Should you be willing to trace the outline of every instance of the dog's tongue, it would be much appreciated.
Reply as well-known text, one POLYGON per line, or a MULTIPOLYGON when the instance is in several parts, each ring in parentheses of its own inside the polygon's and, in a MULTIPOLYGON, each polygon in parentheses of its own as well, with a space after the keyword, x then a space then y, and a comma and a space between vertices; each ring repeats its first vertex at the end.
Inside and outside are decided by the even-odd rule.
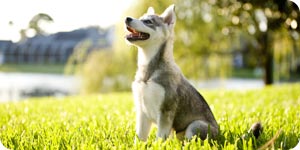
POLYGON ((149 38, 149 34, 144 33, 140 32, 139 32, 133 28, 132 28, 129 26, 127 26, 127 30, 131 33, 127 35, 126 34, 126 38, 132 40, 144 40, 149 38))
POLYGON ((134 29, 128 26, 127 25, 127 30, 131 32, 129 35, 131 37, 139 37, 140 35, 141 34, 134 29))
POLYGON ((127 25, 127 30, 131 32, 132 33, 138 33, 136 30, 128 26, 127 25))
POLYGON ((138 32, 134 32, 130 34, 132 35, 130 36, 137 37, 141 36, 142 35, 138 32))

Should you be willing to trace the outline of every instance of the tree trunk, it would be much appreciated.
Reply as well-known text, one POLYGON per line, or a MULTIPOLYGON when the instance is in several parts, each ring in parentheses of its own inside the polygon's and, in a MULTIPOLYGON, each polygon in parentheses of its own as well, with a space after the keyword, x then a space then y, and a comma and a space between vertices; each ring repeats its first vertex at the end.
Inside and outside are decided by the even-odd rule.
POLYGON ((261 40, 263 56, 263 60, 264 76, 264 81, 265 85, 269 85, 273 84, 274 80, 273 77, 273 50, 270 43, 272 43, 272 41, 270 37, 270 33, 266 32, 262 33, 261 40))
POLYGON ((265 57, 264 72, 264 81, 265 85, 269 85, 273 84, 274 80, 273 82, 274 79, 273 78, 273 53, 270 51, 273 51, 269 49, 265 57))

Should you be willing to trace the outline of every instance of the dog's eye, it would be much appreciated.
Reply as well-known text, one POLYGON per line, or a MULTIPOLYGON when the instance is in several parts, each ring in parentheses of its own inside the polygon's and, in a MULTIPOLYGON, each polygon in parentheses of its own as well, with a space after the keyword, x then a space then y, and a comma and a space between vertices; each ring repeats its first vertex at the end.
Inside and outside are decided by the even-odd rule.
POLYGON ((143 20, 143 23, 148 24, 153 24, 151 20, 143 20))

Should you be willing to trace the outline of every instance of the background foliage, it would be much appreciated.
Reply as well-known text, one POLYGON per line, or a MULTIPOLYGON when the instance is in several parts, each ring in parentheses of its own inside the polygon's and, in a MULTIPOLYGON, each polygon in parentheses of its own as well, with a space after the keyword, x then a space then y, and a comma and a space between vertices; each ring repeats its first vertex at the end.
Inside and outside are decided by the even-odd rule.
MULTIPOLYGON (((230 76, 234 67, 234 61, 238 54, 243 54, 243 67, 254 69, 261 68, 264 78, 265 84, 273 84, 274 78, 278 81, 284 78, 289 79, 292 72, 299 74, 300 67, 300 44, 299 31, 300 18, 299 11, 296 5, 290 1, 280 0, 269 0, 265 2, 257 1, 231 0, 224 0, 220 1, 212 0, 205 0, 199 1, 195 0, 187 1, 183 0, 165 1, 153 1, 139 0, 134 3, 126 13, 124 13, 124 17, 129 16, 138 17, 145 13, 149 6, 153 6, 158 14, 162 13, 166 7, 175 2, 176 7, 177 21, 175 28, 175 35, 174 57, 184 73, 189 79, 202 80, 219 77, 226 77, 230 76)), ((130 89, 130 82, 133 78, 136 67, 136 51, 134 47, 126 45, 124 38, 125 32, 123 20, 116 26, 115 43, 111 52, 94 52, 82 64, 78 72, 82 75, 84 84, 83 91, 90 92, 116 90, 126 90, 130 89), (105 87, 105 83, 113 84, 108 88, 105 87), (123 83, 127 85, 120 85, 123 83)))

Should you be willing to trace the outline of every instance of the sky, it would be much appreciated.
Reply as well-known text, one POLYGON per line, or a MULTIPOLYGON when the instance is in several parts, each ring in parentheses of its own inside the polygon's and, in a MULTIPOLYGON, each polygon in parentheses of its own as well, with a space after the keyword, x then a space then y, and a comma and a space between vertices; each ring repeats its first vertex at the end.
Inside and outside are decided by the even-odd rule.
POLYGON ((29 22, 33 16, 39 13, 45 13, 53 18, 54 22, 41 24, 48 33, 53 33, 61 31, 69 31, 80 28, 97 25, 104 28, 112 25, 121 19, 123 12, 129 7, 133 0, 5 0, 1 1, 0 8, 0 40, 7 40, 18 41, 20 37, 19 31, 27 27, 29 22), (13 23, 12 25, 9 25, 9 21, 13 23))
MULTIPOLYGON (((15 42, 19 40, 20 36, 19 31, 27 27, 30 20, 33 16, 39 13, 45 13, 49 15, 53 18, 54 22, 52 23, 46 23, 42 24, 44 30, 49 33, 53 33, 61 31, 69 31, 80 28, 96 25, 104 28, 112 25, 121 19, 123 12, 130 7, 134 0, 2 0, 0 4, 0 40, 11 40, 15 42), (9 25, 9 21, 13 23, 12 25, 9 25)), ((300 0, 291 0, 293 1, 299 5, 300 0)))

